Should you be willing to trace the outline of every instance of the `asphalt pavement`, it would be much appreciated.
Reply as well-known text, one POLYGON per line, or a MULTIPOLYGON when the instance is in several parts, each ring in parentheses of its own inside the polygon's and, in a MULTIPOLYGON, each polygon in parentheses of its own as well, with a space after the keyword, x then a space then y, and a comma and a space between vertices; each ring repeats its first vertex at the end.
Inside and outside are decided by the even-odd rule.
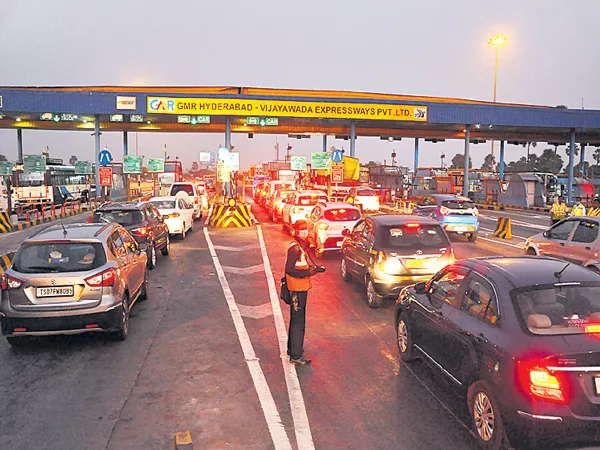
MULTIPOLYGON (((476 449, 464 401, 455 396, 443 377, 420 360, 407 366, 398 359, 391 302, 379 309, 368 309, 362 286, 341 281, 338 254, 320 258, 328 271, 313 278, 308 302, 305 353, 314 362, 309 366, 290 366, 284 353, 289 312, 272 288, 282 275, 286 250, 291 239, 278 225, 270 223, 262 209, 252 207, 260 226, 244 229, 211 229, 206 233, 199 222, 185 240, 173 240, 171 255, 161 256, 150 277, 150 298, 133 306, 130 334, 126 342, 113 342, 99 334, 40 339, 26 349, 14 349, 0 338, 0 449, 172 449, 175 432, 190 430, 196 449, 476 449)), ((483 233, 475 243, 454 239, 456 258, 522 254, 523 249, 483 233)), ((544 223, 543 216, 514 214, 515 219, 527 224, 519 233, 537 233, 535 225, 544 223)), ((491 229, 497 218, 495 212, 482 212, 482 224, 491 229)))

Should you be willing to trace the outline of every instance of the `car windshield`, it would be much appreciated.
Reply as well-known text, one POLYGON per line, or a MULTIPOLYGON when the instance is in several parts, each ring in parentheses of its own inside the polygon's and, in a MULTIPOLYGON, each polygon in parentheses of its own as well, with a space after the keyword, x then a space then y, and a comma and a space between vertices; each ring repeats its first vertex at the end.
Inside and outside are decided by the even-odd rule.
POLYGON ((377 194, 375 190, 369 189, 359 189, 357 192, 357 196, 377 196, 377 194))
POLYGON ((292 185, 291 183, 289 184, 278 184, 274 185, 274 190, 277 191, 287 190, 292 189, 292 185))
POLYGON ((103 247, 101 243, 65 242, 58 243, 52 242, 41 242, 37 243, 27 243, 22 245, 17 252, 14 259, 12 267, 15 271, 22 273, 58 273, 88 271, 98 268, 106 263, 106 256, 103 247))
POLYGON ((327 199, 328 200, 326 196, 320 196, 312 195, 310 196, 306 195, 304 196, 300 196, 298 200, 298 204, 304 206, 313 206, 315 205, 319 202, 327 202, 327 199))
POLYGON ((336 222, 337 221, 353 221, 361 219, 361 214, 358 209, 352 208, 341 208, 339 209, 329 209, 324 212, 324 216, 325 220, 336 222))
POLYGON ((512 291, 511 295, 517 315, 524 329, 536 335, 552 335, 581 334, 600 331, 600 283, 557 283, 552 285, 522 287, 512 291))
POLYGON ((195 195, 193 186, 190 184, 183 184, 179 185, 173 185, 171 188, 170 196, 174 196, 179 192, 184 192, 190 196, 194 196, 195 195))
POLYGON ((439 225, 422 225, 418 223, 414 224, 410 223, 396 226, 387 226, 382 229, 383 246, 389 248, 398 248, 404 250, 415 250, 427 248, 438 249, 442 247, 450 245, 443 231, 439 225))
POLYGON ((175 209, 176 205, 174 200, 162 200, 158 201, 152 201, 151 204, 160 210, 161 209, 175 209))
POLYGON ((135 210, 126 210, 122 211, 95 211, 92 222, 97 223, 110 223, 115 222, 120 224, 124 226, 128 226, 138 224, 143 221, 143 215, 141 211, 135 210))
POLYGON ((457 209, 459 210, 472 209, 474 208, 474 204, 472 201, 468 200, 461 200, 457 199, 455 200, 446 200, 441 202, 441 205, 449 209, 457 209))

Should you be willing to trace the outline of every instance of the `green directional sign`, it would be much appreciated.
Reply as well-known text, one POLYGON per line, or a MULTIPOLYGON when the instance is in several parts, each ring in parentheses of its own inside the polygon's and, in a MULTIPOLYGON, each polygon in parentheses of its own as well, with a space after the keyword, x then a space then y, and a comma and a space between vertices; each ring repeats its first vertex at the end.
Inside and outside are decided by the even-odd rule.
POLYGON ((123 122, 123 114, 114 114, 110 115, 110 121, 113 122, 123 122))
POLYGON ((88 161, 77 161, 75 164, 75 174, 92 174, 92 163, 88 161))
POLYGON ((259 125, 260 123, 260 118, 258 117, 248 117, 247 120, 247 125, 259 125))
POLYGON ((293 170, 300 171, 304 171, 306 170, 307 162, 307 158, 304 156, 292 156, 291 159, 291 164, 290 169, 293 170))
POLYGON ((5 161, 0 161, 0 175, 12 175, 14 163, 13 162, 5 161))
POLYGON ((265 118, 265 126, 278 126, 278 118, 274 117, 269 117, 271 118, 265 118))
POLYGON ((24 173, 42 173, 46 171, 46 157, 42 155, 24 155, 23 168, 24 173))
POLYGON ((132 123, 142 123, 144 122, 144 118, 143 115, 136 115, 134 114, 129 116, 129 121, 132 123))
POLYGON ((165 171, 164 168, 164 158, 151 158, 148 160, 147 169, 148 167, 148 172, 157 173, 161 173, 165 171))
POLYGON ((311 169, 330 169, 332 163, 330 154, 327 152, 311 152, 311 169))
POLYGON ((210 116, 196 116, 197 123, 200 124, 210 124, 210 116))
POLYGON ((123 170, 124 173, 142 173, 142 156, 124 155, 123 170))

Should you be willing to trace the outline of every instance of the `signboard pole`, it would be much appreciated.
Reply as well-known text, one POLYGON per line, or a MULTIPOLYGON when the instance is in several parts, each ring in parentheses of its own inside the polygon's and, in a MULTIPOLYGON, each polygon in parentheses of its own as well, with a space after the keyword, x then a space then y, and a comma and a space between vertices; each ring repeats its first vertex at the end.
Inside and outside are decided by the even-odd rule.
POLYGON ((331 194, 332 194, 331 190, 332 174, 330 170, 328 177, 327 178, 327 195, 330 200, 331 200, 331 194))
POLYGON ((157 174, 155 171, 153 174, 153 196, 157 197, 157 174))
POLYGON ((127 201, 132 201, 131 192, 130 174, 126 173, 124 174, 125 178, 127 194, 127 201))
POLYGON ((96 160, 95 171, 96 195, 97 197, 101 195, 102 189, 100 185, 99 172, 99 155, 101 150, 100 133, 100 116, 95 114, 94 121, 94 126, 95 148, 95 162, 96 160))

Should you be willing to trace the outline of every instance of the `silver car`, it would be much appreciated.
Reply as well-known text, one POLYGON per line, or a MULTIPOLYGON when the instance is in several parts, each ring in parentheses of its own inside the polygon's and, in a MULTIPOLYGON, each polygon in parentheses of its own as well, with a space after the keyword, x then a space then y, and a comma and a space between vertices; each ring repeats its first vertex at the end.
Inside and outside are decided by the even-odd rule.
POLYGON ((126 339, 129 329, 129 313, 135 301, 148 297, 148 274, 146 253, 123 227, 115 223, 103 224, 88 224, 54 225, 25 240, 17 251, 10 268, 2 276, 1 283, 0 322, 2 333, 12 345, 23 345, 30 337, 60 334, 77 334, 87 332, 109 332, 117 341, 126 339))
POLYGON ((527 239, 525 246, 525 255, 551 256, 581 265, 600 274, 600 222, 598 217, 586 217, 578 216, 561 221, 542 233, 533 236, 527 239))

